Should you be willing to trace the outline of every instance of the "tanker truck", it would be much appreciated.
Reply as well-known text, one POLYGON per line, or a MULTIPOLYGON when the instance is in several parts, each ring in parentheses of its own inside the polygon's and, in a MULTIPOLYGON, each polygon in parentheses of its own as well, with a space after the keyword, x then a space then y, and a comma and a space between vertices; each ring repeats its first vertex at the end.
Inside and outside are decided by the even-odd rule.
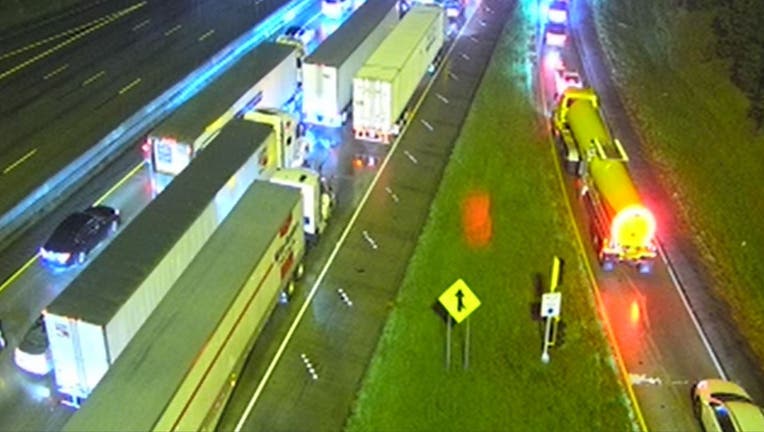
POLYGON ((580 178, 580 194, 590 218, 590 229, 592 242, 600 264, 604 271, 612 271, 618 262, 633 265, 641 273, 650 273, 657 254, 657 249, 655 241, 656 223, 654 215, 643 203, 629 174, 627 165, 628 157, 621 143, 611 136, 600 111, 598 97, 592 88, 568 88, 562 94, 552 116, 552 131, 561 149, 562 157, 568 172, 580 178))

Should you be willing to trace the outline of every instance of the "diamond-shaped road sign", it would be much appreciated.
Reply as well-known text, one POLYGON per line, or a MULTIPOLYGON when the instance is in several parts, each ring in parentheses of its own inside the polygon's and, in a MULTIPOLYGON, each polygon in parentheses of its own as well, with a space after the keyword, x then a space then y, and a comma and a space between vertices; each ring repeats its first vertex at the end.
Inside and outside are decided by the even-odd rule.
POLYGON ((476 309, 481 305, 480 301, 463 280, 459 279, 441 294, 438 300, 457 323, 461 323, 465 319, 476 309))

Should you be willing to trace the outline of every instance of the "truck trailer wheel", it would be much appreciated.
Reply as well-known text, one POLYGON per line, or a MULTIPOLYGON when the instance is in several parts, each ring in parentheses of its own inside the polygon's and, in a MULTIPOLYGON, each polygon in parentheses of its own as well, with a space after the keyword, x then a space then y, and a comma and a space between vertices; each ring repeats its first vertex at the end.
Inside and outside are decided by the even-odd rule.
POLYGON ((294 280, 290 280, 288 284, 280 294, 279 299, 279 303, 286 304, 290 302, 292 297, 295 290, 295 285, 294 280))

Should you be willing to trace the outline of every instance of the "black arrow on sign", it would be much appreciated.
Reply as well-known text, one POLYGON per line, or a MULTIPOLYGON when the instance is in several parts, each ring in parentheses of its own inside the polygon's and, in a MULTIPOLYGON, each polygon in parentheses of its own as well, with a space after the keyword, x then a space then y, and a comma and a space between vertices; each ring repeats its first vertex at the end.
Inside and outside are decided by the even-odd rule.
POLYGON ((461 312, 460 311, 465 308, 465 306, 463 302, 464 295, 461 289, 457 291, 455 295, 456 295, 458 303, 457 304, 457 311, 461 312))

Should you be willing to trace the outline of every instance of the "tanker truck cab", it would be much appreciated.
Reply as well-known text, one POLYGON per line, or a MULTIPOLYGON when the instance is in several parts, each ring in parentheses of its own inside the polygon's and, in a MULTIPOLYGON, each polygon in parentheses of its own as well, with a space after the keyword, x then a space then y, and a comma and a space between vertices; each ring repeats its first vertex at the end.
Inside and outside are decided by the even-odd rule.
POLYGON ((567 172, 574 175, 581 176, 586 167, 582 165, 583 157, 581 150, 573 137, 568 120, 569 118, 568 114, 570 109, 574 103, 583 103, 590 104, 593 110, 599 110, 599 103, 598 98, 592 89, 572 88, 565 88, 562 93, 558 95, 557 105, 552 116, 552 134, 559 146, 564 166, 567 172))
POLYGON ((271 182, 300 189, 303 200, 303 225, 306 237, 311 244, 315 244, 320 234, 324 232, 336 202, 335 194, 326 179, 317 172, 307 168, 289 168, 287 169, 278 169, 270 179, 271 182))

